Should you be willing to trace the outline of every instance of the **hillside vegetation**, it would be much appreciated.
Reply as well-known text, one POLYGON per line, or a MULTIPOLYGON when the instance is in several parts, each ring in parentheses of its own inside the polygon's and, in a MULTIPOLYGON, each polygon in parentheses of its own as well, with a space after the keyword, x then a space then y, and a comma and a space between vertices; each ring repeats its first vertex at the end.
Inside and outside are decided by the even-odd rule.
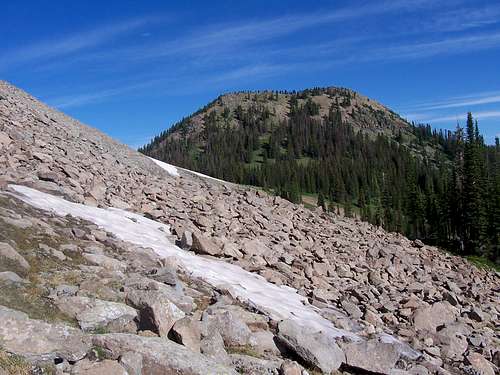
POLYGON ((460 128, 453 132, 432 130, 430 126, 410 124, 388 108, 353 91, 341 88, 316 89, 299 92, 240 93, 224 95, 155 138, 139 151, 155 158, 233 182, 264 187, 293 202, 300 202, 304 193, 318 195, 317 204, 328 210, 343 211, 347 216, 356 215, 370 222, 432 244, 436 244, 461 254, 485 257, 497 262, 499 257, 500 209, 500 146, 486 146, 472 117, 468 119, 466 131, 460 128))

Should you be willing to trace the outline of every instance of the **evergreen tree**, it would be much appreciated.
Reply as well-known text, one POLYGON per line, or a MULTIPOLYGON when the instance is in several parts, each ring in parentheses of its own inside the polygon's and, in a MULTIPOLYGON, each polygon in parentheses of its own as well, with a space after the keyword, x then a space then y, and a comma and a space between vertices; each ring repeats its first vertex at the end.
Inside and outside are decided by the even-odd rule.
POLYGON ((320 191, 318 195, 318 199, 317 204, 318 207, 322 207, 322 208, 326 213, 327 209, 325 199, 322 191, 320 191))
POLYGON ((464 215, 464 241, 465 251, 470 254, 483 255, 484 251, 486 226, 486 217, 483 204, 484 188, 482 177, 482 164, 480 156, 480 145, 478 137, 477 124, 475 126, 471 113, 468 114, 466 129, 466 141, 464 155, 464 205, 463 209, 464 215))

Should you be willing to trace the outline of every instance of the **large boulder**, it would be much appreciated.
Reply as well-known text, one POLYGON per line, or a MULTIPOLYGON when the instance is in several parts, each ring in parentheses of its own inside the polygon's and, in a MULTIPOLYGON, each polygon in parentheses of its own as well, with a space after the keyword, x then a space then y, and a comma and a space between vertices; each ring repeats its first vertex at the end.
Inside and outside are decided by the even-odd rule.
POLYGON ((185 317, 177 321, 176 321, 172 328, 169 336, 176 342, 185 346, 195 352, 200 352, 200 348, 201 334, 199 321, 197 321, 192 318, 185 317))
POLYGON ((215 256, 221 255, 222 251, 221 247, 217 245, 214 241, 203 235, 198 233, 192 233, 192 243, 191 250, 199 254, 203 254, 215 256))
POLYGON ((4 350, 19 355, 36 362, 40 362, 52 360, 56 358, 61 358, 70 361, 76 361, 82 359, 91 347, 90 338, 77 329, 60 323, 52 324, 38 320, 30 319, 27 314, 0 306, 0 341, 4 350))
POLYGON ((26 271, 30 269, 30 266, 23 256, 22 256, 11 246, 8 243, 4 242, 0 242, 0 258, 4 258, 11 261, 15 262, 21 269, 26 271))
POLYGON ((240 373, 250 375, 272 375, 277 374, 280 368, 282 362, 279 360, 271 360, 263 359, 248 355, 240 354, 231 354, 230 357, 232 366, 240 373))
POLYGON ((333 371, 338 369, 345 360, 345 355, 338 345, 332 340, 320 331, 313 331, 298 324, 297 322, 288 319, 280 322, 278 326, 278 333, 277 338, 286 348, 294 353, 306 363, 314 367, 319 369, 328 375, 333 371))
POLYGON ((219 332, 223 339, 226 347, 238 347, 252 345, 255 343, 252 339, 252 333, 248 326, 242 321, 231 311, 218 311, 213 315, 206 313, 203 314, 202 323, 202 332, 204 336, 209 336, 214 332, 219 332))
POLYGON ((352 368, 376 373, 387 374, 394 367, 400 356, 398 350, 393 344, 381 342, 377 340, 370 340, 358 343, 356 342, 350 343, 342 346, 346 358, 345 363, 352 368))
POLYGON ((100 266, 111 271, 120 271, 122 272, 126 270, 126 264, 120 261, 102 254, 96 254, 84 253, 83 256, 87 261, 94 265, 100 266))
POLYGON ((230 358, 224 346, 224 341, 222 337, 219 332, 214 332, 209 335, 202 337, 200 344, 201 353, 202 353, 207 357, 213 360, 218 363, 226 364, 230 364, 230 358))
POLYGON ((177 320, 182 319, 186 314, 167 298, 161 291, 155 290, 139 290, 131 289, 126 296, 127 303, 135 308, 139 311, 139 328, 142 330, 150 330, 162 336, 167 336, 172 327, 177 320))
POLYGON ((437 327, 454 322, 458 315, 458 310, 449 303, 445 301, 435 303, 431 306, 419 308, 413 313, 413 320, 414 326, 417 331, 426 331, 435 332, 437 327))
POLYGON ((486 359, 481 354, 477 353, 470 353, 466 358, 470 366, 474 369, 476 374, 481 375, 494 375, 495 373, 494 365, 486 359))
POLYGON ((71 370, 71 375, 129 375, 125 368, 115 361, 110 360, 106 360, 94 362, 85 359, 78 362, 71 370))
POLYGON ((134 320, 137 316, 137 311, 133 308, 122 303, 106 301, 78 296, 58 298, 55 302, 59 309, 68 315, 74 317, 78 322, 83 331, 93 331, 102 328, 112 332, 117 332, 130 330, 134 320))
POLYGON ((195 375, 237 375, 235 371, 225 366, 218 364, 204 356, 188 349, 183 346, 163 338, 149 337, 145 337, 128 334, 116 334, 95 335, 93 339, 94 345, 101 347, 109 354, 111 358, 116 359, 128 352, 133 352, 142 355, 142 370, 144 374, 155 375, 172 374, 195 375))

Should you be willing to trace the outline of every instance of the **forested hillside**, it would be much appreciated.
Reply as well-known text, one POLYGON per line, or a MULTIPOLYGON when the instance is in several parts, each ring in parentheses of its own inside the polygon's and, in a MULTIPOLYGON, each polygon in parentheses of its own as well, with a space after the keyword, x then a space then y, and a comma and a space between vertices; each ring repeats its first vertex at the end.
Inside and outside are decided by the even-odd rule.
POLYGON ((439 245, 464 255, 476 255, 499 263, 500 225, 500 145, 485 146, 476 123, 470 114, 465 130, 459 127, 455 132, 434 131, 427 125, 410 124, 382 105, 347 89, 328 88, 307 90, 299 93, 268 92, 229 94, 221 97, 157 137, 140 151, 155 158, 226 180, 263 187, 297 203, 307 194, 326 210, 342 211, 346 216, 357 215, 363 219, 428 243, 439 245))

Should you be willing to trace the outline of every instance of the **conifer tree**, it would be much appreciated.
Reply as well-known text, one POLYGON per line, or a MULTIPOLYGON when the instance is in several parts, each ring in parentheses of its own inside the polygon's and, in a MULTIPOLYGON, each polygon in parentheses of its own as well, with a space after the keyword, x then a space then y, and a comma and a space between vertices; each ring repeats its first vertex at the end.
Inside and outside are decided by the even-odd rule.
POLYGON ((318 195, 318 199, 317 204, 318 207, 322 207, 323 211, 325 211, 326 213, 327 209, 325 199, 322 191, 320 191, 318 195))
POLYGON ((486 220, 482 198, 484 194, 482 180, 482 175, 480 153, 480 146, 476 129, 477 123, 475 125, 470 111, 467 118, 466 133, 466 141, 464 155, 464 205, 463 209, 464 215, 464 244, 466 252, 471 254, 482 255, 485 238, 486 220))

